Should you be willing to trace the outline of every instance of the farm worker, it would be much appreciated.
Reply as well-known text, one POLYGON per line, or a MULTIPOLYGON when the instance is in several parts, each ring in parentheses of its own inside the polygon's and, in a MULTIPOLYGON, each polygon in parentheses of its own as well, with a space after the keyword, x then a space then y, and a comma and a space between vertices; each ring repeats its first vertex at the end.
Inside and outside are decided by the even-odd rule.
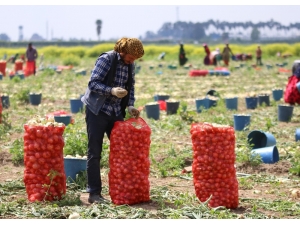
POLYGON ((206 55, 203 62, 204 62, 204 65, 210 65, 210 61, 209 57, 210 53, 210 50, 207 44, 205 42, 203 45, 206 55))
POLYGON ((38 53, 35 47, 32 46, 32 43, 30 43, 29 42, 28 47, 26 51, 26 55, 27 61, 28 62, 26 68, 28 68, 29 63, 32 63, 33 65, 33 73, 35 76, 36 72, 36 60, 38 56, 38 53))
POLYGON ((100 163, 104 133, 110 140, 110 135, 115 122, 118 121, 124 121, 124 110, 123 99, 127 99, 125 103, 129 114, 137 119, 140 113, 139 110, 134 107, 135 97, 135 78, 134 61, 140 58, 144 55, 144 50, 142 42, 136 38, 129 38, 123 37, 116 42, 113 50, 102 54, 98 57, 93 68, 85 95, 80 99, 86 106, 85 112, 86 114, 85 119, 87 127, 88 140, 87 163, 87 191, 89 194, 88 203, 99 203, 108 201, 101 196, 102 184, 100 170, 100 163), (112 82, 111 86, 107 84, 106 80, 109 79, 109 70, 114 68, 111 67, 112 63, 110 60, 111 56, 115 57, 116 66, 115 67, 115 78, 112 82), (132 84, 129 90, 125 89, 127 82, 132 84), (104 99, 103 104, 99 103, 99 99, 104 99), (129 76, 129 69, 131 73, 129 76))
POLYGON ((164 60, 164 58, 166 53, 164 52, 162 52, 158 57, 159 60, 164 60))
POLYGON ((217 65, 218 57, 220 54, 219 48, 216 48, 216 50, 212 51, 209 56, 211 66, 212 65, 218 66, 217 65))
POLYGON ((223 61, 226 66, 230 65, 229 64, 230 56, 231 53, 232 57, 234 55, 231 50, 228 43, 227 43, 223 50, 222 55, 223 61))
POLYGON ((185 51, 182 43, 180 44, 179 55, 179 65, 182 66, 188 61, 188 58, 186 58, 185 51))
POLYGON ((292 77, 291 75, 288 79, 288 82, 286 86, 286 88, 284 92, 284 99, 285 103, 288 103, 292 105, 299 104, 300 104, 300 93, 297 87, 297 84, 300 80, 300 61, 298 60, 296 60, 293 65, 292 70, 292 77))
POLYGON ((260 47, 261 46, 258 46, 256 52, 256 65, 262 65, 261 56, 262 58, 262 51, 260 47))
POLYGON ((17 55, 12 55, 7 61, 7 63, 12 62, 10 63, 15 63, 15 62, 19 55, 19 53, 15 54, 17 55))
POLYGON ((204 64, 207 65, 217 65, 217 57, 216 57, 219 53, 218 49, 215 49, 217 50, 211 52, 207 44, 205 42, 203 45, 206 55, 204 59, 204 64))

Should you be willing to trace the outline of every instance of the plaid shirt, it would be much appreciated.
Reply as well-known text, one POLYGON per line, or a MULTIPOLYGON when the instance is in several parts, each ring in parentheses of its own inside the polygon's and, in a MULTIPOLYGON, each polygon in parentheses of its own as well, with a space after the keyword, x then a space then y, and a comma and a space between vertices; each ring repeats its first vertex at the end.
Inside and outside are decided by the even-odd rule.
MULTIPOLYGON (((101 109, 100 110, 109 115, 112 115, 113 110, 117 116, 121 113, 121 98, 116 97, 111 94, 112 87, 102 84, 111 66, 108 54, 104 54, 97 59, 95 66, 91 73, 90 82, 89 80, 88 86, 90 90, 98 93, 107 97, 101 109)), ((117 65, 115 77, 113 87, 118 87, 125 88, 125 84, 127 83, 128 77, 128 65, 123 62, 121 58, 119 53, 117 53, 118 60, 117 65)), ((128 106, 134 106, 135 99, 134 94, 135 75, 134 71, 134 67, 132 67, 132 87, 129 94, 130 94, 128 106)))

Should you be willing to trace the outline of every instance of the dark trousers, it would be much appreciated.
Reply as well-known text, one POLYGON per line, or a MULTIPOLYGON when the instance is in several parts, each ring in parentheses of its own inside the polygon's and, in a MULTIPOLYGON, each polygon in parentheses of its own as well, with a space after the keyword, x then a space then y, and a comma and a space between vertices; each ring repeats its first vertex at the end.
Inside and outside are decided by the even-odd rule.
POLYGON ((106 133, 108 138, 110 139, 110 135, 115 122, 124 120, 122 114, 118 116, 114 114, 110 116, 100 111, 98 115, 93 114, 86 106, 86 119, 85 117, 87 127, 88 141, 87 165, 87 192, 90 193, 101 194, 102 189, 102 185, 100 169, 100 164, 104 134, 106 133))
POLYGON ((262 65, 261 57, 257 57, 256 60, 256 65, 262 65))

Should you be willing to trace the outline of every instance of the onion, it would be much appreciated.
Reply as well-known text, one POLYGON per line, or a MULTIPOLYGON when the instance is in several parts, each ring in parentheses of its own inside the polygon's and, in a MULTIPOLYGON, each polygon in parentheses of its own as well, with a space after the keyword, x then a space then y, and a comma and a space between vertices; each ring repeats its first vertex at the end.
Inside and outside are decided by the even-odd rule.
POLYGON ((71 214, 70 214, 68 219, 79 219, 80 217, 79 213, 75 212, 71 214))

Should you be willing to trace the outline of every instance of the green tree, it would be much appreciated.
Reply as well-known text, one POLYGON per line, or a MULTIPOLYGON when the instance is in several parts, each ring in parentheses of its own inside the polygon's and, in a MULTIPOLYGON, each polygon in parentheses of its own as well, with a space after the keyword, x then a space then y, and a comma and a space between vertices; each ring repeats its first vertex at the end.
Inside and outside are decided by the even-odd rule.
POLYGON ((260 32, 257 27, 255 27, 252 29, 251 36, 251 40, 254 42, 258 41, 260 38, 260 32))
POLYGON ((97 30, 98 41, 99 39, 100 41, 100 37, 102 25, 102 20, 96 20, 97 30))

